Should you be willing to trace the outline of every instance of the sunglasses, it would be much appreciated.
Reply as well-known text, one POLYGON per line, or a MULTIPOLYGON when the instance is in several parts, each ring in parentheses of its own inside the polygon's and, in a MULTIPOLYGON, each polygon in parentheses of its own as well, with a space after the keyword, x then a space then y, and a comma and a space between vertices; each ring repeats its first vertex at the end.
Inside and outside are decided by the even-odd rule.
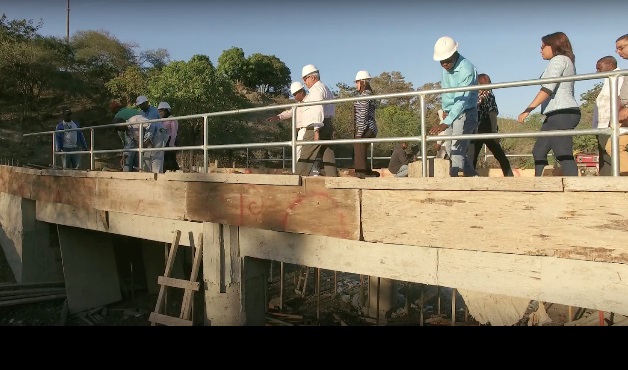
POLYGON ((444 60, 442 60, 441 59, 440 64, 449 64, 453 62, 453 57, 451 57, 444 60))

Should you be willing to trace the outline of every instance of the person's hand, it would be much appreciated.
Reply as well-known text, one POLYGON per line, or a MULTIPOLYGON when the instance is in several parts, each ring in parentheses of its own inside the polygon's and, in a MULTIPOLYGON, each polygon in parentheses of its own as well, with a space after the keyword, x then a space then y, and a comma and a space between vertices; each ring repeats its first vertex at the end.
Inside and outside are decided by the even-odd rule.
POLYGON ((449 127, 448 125, 443 123, 432 127, 429 132, 432 135, 436 135, 445 130, 449 127))
POLYGON ((319 130, 314 130, 314 140, 319 140, 319 130))
POLYGON ((529 116, 529 112, 522 112, 518 117, 518 122, 520 123, 524 123, 525 119, 529 116))
POLYGON ((279 117, 276 115, 274 116, 269 117, 265 120, 268 122, 277 122, 279 121, 279 117))

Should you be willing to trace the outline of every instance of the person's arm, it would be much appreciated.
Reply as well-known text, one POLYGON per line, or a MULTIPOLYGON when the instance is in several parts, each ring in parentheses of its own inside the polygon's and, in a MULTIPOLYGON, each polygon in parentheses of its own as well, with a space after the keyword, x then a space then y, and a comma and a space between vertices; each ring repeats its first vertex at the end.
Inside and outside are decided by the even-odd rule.
POLYGON ((529 116, 529 114, 546 100, 550 97, 550 93, 549 93, 544 89, 542 88, 537 94, 533 100, 524 111, 518 117, 518 121, 519 123, 523 123, 525 119, 529 116))
POLYGON ((171 121, 170 142, 170 146, 173 147, 175 146, 175 142, 177 137, 178 131, 178 121, 176 120, 172 120, 174 121, 171 121))
MULTIPOLYGON (((81 145, 84 150, 88 150, 88 148, 84 134, 82 130, 80 131, 78 131, 78 139, 81 145)), ((77 122, 75 122, 77 128, 80 128, 80 124, 77 122)))
MULTIPOLYGON (((55 133, 55 150, 58 152, 62 151, 63 138, 63 134, 62 132, 59 132, 55 133)), ((63 129, 63 125, 62 123, 58 123, 55 129, 56 130, 61 130, 63 129)))
MULTIPOLYGON (((322 105, 304 106, 304 122, 314 127, 315 133, 315 140, 317 140, 318 134, 318 130, 324 126, 323 119, 324 121, 324 106, 322 105)), ((321 101, 325 98, 323 90, 318 86, 313 86, 306 97, 302 100, 305 102, 321 101)))
MULTIPOLYGON (((542 84, 540 90, 532 101, 528 106, 518 117, 518 122, 523 123, 526 118, 528 117, 531 112, 548 99, 555 90, 559 83, 555 82, 551 83, 542 84)), ((550 78, 561 77, 565 68, 566 58, 561 58, 555 57, 550 60, 548 66, 540 78, 550 78)))

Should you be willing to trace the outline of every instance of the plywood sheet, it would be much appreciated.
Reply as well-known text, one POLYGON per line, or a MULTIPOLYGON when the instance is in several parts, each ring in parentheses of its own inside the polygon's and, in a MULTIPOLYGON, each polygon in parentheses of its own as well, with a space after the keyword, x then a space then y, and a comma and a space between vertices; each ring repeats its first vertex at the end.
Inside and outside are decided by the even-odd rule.
POLYGON ((175 219, 184 219, 185 209, 186 187, 185 183, 157 180, 136 180, 132 181, 116 179, 97 178, 95 209, 148 216, 175 219))
POLYGON ((317 235, 307 235, 272 231, 241 227, 239 239, 241 256, 246 256, 326 269, 345 272, 383 277, 397 280, 419 282, 433 285, 437 284, 438 266, 438 249, 413 246, 394 245, 347 240, 317 235))
POLYGON ((171 173, 159 174, 159 178, 168 181, 208 182, 240 184, 247 184, 297 186, 301 185, 301 181, 300 176, 296 175, 259 174, 239 174, 217 173, 210 173, 206 174, 202 173, 171 173))
POLYGON ((527 191, 536 192, 563 192, 563 187, 562 179, 558 177, 532 178, 516 178, 512 177, 504 178, 469 177, 451 178, 418 177, 410 178, 369 178, 363 179, 339 177, 330 177, 325 179, 326 187, 332 188, 372 189, 391 190, 422 190, 445 191, 494 191, 517 192, 527 191))
POLYGON ((557 257, 588 260, 628 263, 628 202, 628 198, 612 193, 501 192, 491 191, 411 191, 363 190, 362 203, 362 227, 365 241, 440 247, 447 248, 557 257))
POLYGON ((598 192, 628 192, 628 177, 620 176, 616 177, 608 176, 584 176, 582 177, 566 177, 563 179, 565 191, 575 191, 598 192))
POLYGON ((358 190, 326 189, 322 178, 306 178, 303 186, 285 186, 242 184, 221 184, 197 182, 187 183, 186 218, 190 220, 219 223, 237 226, 244 226, 281 231, 288 231, 324 235, 356 240, 360 238, 359 213, 360 208, 358 190))
POLYGON ((37 176, 33 183, 32 191, 32 195, 34 199, 45 202, 66 204, 81 208, 93 208, 95 204, 96 188, 96 179, 87 177, 69 176, 37 176))

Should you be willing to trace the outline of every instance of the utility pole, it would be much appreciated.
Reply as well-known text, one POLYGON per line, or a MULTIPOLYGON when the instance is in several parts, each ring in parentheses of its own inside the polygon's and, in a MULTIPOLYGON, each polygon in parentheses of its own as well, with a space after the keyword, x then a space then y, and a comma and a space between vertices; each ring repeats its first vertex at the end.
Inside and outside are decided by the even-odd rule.
POLYGON ((66 43, 69 43, 70 31, 69 32, 70 12, 70 0, 67 0, 67 7, 66 26, 66 43))

